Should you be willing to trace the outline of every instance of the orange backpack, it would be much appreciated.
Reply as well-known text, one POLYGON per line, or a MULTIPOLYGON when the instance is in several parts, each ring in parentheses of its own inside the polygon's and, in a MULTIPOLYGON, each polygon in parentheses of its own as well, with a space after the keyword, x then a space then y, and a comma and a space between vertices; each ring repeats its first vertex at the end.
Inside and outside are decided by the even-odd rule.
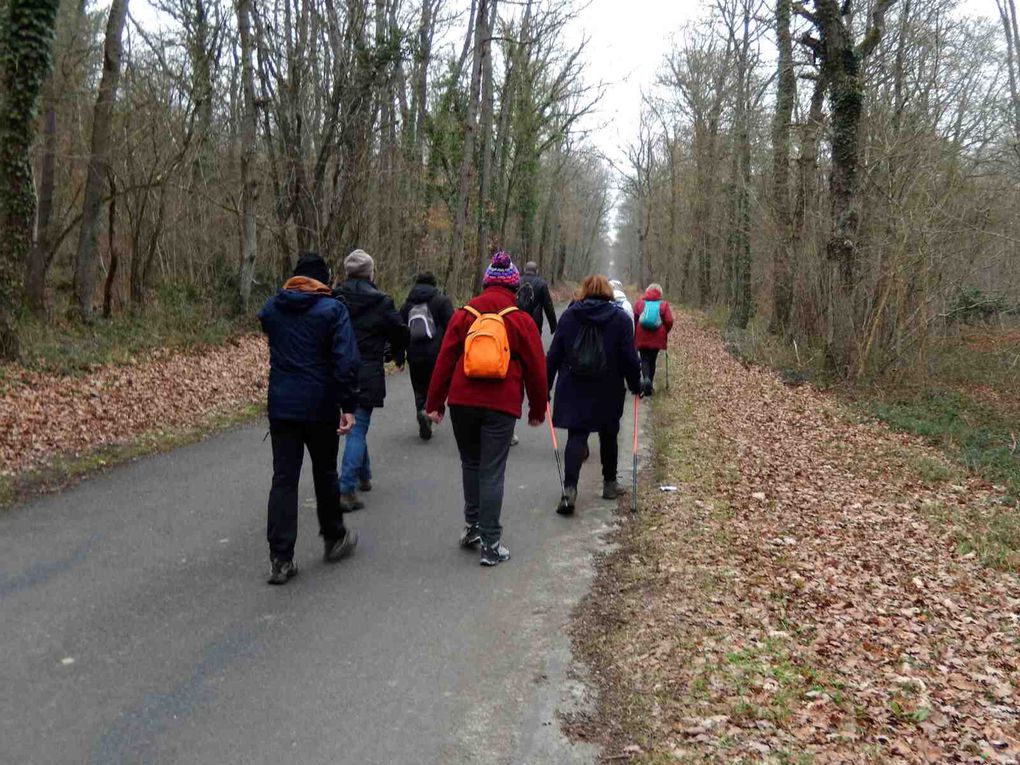
POLYGON ((518 310, 517 306, 511 306, 497 313, 482 313, 468 305, 463 307, 475 317, 467 333, 464 348, 464 373, 468 378, 481 379, 505 379, 508 372, 511 355, 504 317, 508 314, 518 310))

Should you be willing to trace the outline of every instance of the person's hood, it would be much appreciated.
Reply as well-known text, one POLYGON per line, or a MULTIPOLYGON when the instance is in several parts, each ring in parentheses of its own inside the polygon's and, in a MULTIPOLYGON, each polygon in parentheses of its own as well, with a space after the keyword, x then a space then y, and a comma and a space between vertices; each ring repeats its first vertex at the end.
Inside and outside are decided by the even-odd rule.
POLYGON ((434 298, 440 292, 436 286, 424 283, 415 283, 412 287, 408 295, 408 301, 415 304, 426 302, 434 298))
POLYGON ((645 300, 658 301, 662 299, 662 293, 660 289, 654 288, 650 288, 645 291, 644 298, 645 300))
POLYGON ((624 303, 629 302, 626 293, 622 289, 616 288, 614 290, 614 301, 618 303, 624 303))
POLYGON ((310 277, 297 276, 289 279, 278 292, 275 298, 277 304, 280 309, 289 312, 296 313, 306 311, 314 305, 321 299, 331 297, 331 290, 324 284, 310 277))
POLYGON ((368 312, 385 299, 386 295, 382 292, 370 281, 359 279, 345 281, 334 291, 334 295, 345 303, 352 318, 358 317, 368 312))
POLYGON ((622 282, 616 279, 611 279, 613 280, 609 280, 609 285, 615 290, 622 290, 623 286, 622 282))
POLYGON ((572 309, 581 314, 585 320, 598 324, 605 324, 615 316, 618 309, 613 301, 589 297, 574 303, 572 309))

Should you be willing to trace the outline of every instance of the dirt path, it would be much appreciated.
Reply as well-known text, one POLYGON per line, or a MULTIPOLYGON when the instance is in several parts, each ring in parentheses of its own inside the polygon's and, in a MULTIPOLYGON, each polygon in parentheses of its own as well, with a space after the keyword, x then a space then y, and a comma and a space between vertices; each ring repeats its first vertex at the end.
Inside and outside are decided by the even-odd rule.
POLYGON ((258 335, 238 336, 223 346, 195 352, 158 351, 136 364, 109 366, 81 376, 65 376, 22 371, 7 376, 10 384, 0 398, 0 475, 10 475, 43 466, 59 454, 78 454, 103 445, 125 442, 156 430, 196 426, 219 413, 264 399, 267 362, 266 342, 258 335))
POLYGON ((925 446, 873 424, 861 423, 831 399, 807 386, 791 390, 765 369, 747 369, 727 354, 718 335, 684 315, 673 332, 672 391, 656 398, 657 474, 647 476, 647 512, 623 524, 620 549, 608 560, 574 634, 602 687, 602 720, 577 724, 578 733, 602 740, 610 761, 935 762, 1020 762, 1020 580, 1002 535, 1016 531, 996 489, 964 476, 925 446), (653 483, 678 484, 678 493, 652 493, 653 483))

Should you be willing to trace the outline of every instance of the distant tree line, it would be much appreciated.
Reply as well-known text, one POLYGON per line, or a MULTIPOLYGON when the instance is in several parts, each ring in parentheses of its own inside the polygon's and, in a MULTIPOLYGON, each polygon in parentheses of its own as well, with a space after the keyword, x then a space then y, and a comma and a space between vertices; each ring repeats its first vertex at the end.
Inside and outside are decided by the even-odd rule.
POLYGON ((854 378, 922 361, 931 339, 960 317, 1010 312, 1020 301, 1020 43, 1015 0, 996 0, 998 20, 972 16, 958 0, 713 0, 703 21, 684 30, 665 59, 657 83, 646 95, 641 130, 629 151, 616 256, 640 282, 655 277, 670 291, 697 306, 726 306, 731 326, 743 328, 758 314, 775 334, 817 342, 833 372, 854 378))

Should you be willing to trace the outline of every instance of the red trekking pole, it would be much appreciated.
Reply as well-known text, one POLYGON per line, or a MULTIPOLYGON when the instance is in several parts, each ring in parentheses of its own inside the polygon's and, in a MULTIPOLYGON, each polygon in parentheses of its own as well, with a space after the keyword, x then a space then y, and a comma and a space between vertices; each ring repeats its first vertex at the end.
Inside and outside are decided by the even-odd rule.
POLYGON ((632 449, 633 457, 632 480, 632 497, 631 512, 637 513, 638 509, 638 424, 640 395, 634 395, 634 411, 633 442, 632 449))
POLYGON ((561 496, 565 493, 565 489, 562 465, 556 437, 555 430, 552 419, 551 405, 547 403, 547 419, 550 431, 557 466, 558 474, 561 486, 561 496))

